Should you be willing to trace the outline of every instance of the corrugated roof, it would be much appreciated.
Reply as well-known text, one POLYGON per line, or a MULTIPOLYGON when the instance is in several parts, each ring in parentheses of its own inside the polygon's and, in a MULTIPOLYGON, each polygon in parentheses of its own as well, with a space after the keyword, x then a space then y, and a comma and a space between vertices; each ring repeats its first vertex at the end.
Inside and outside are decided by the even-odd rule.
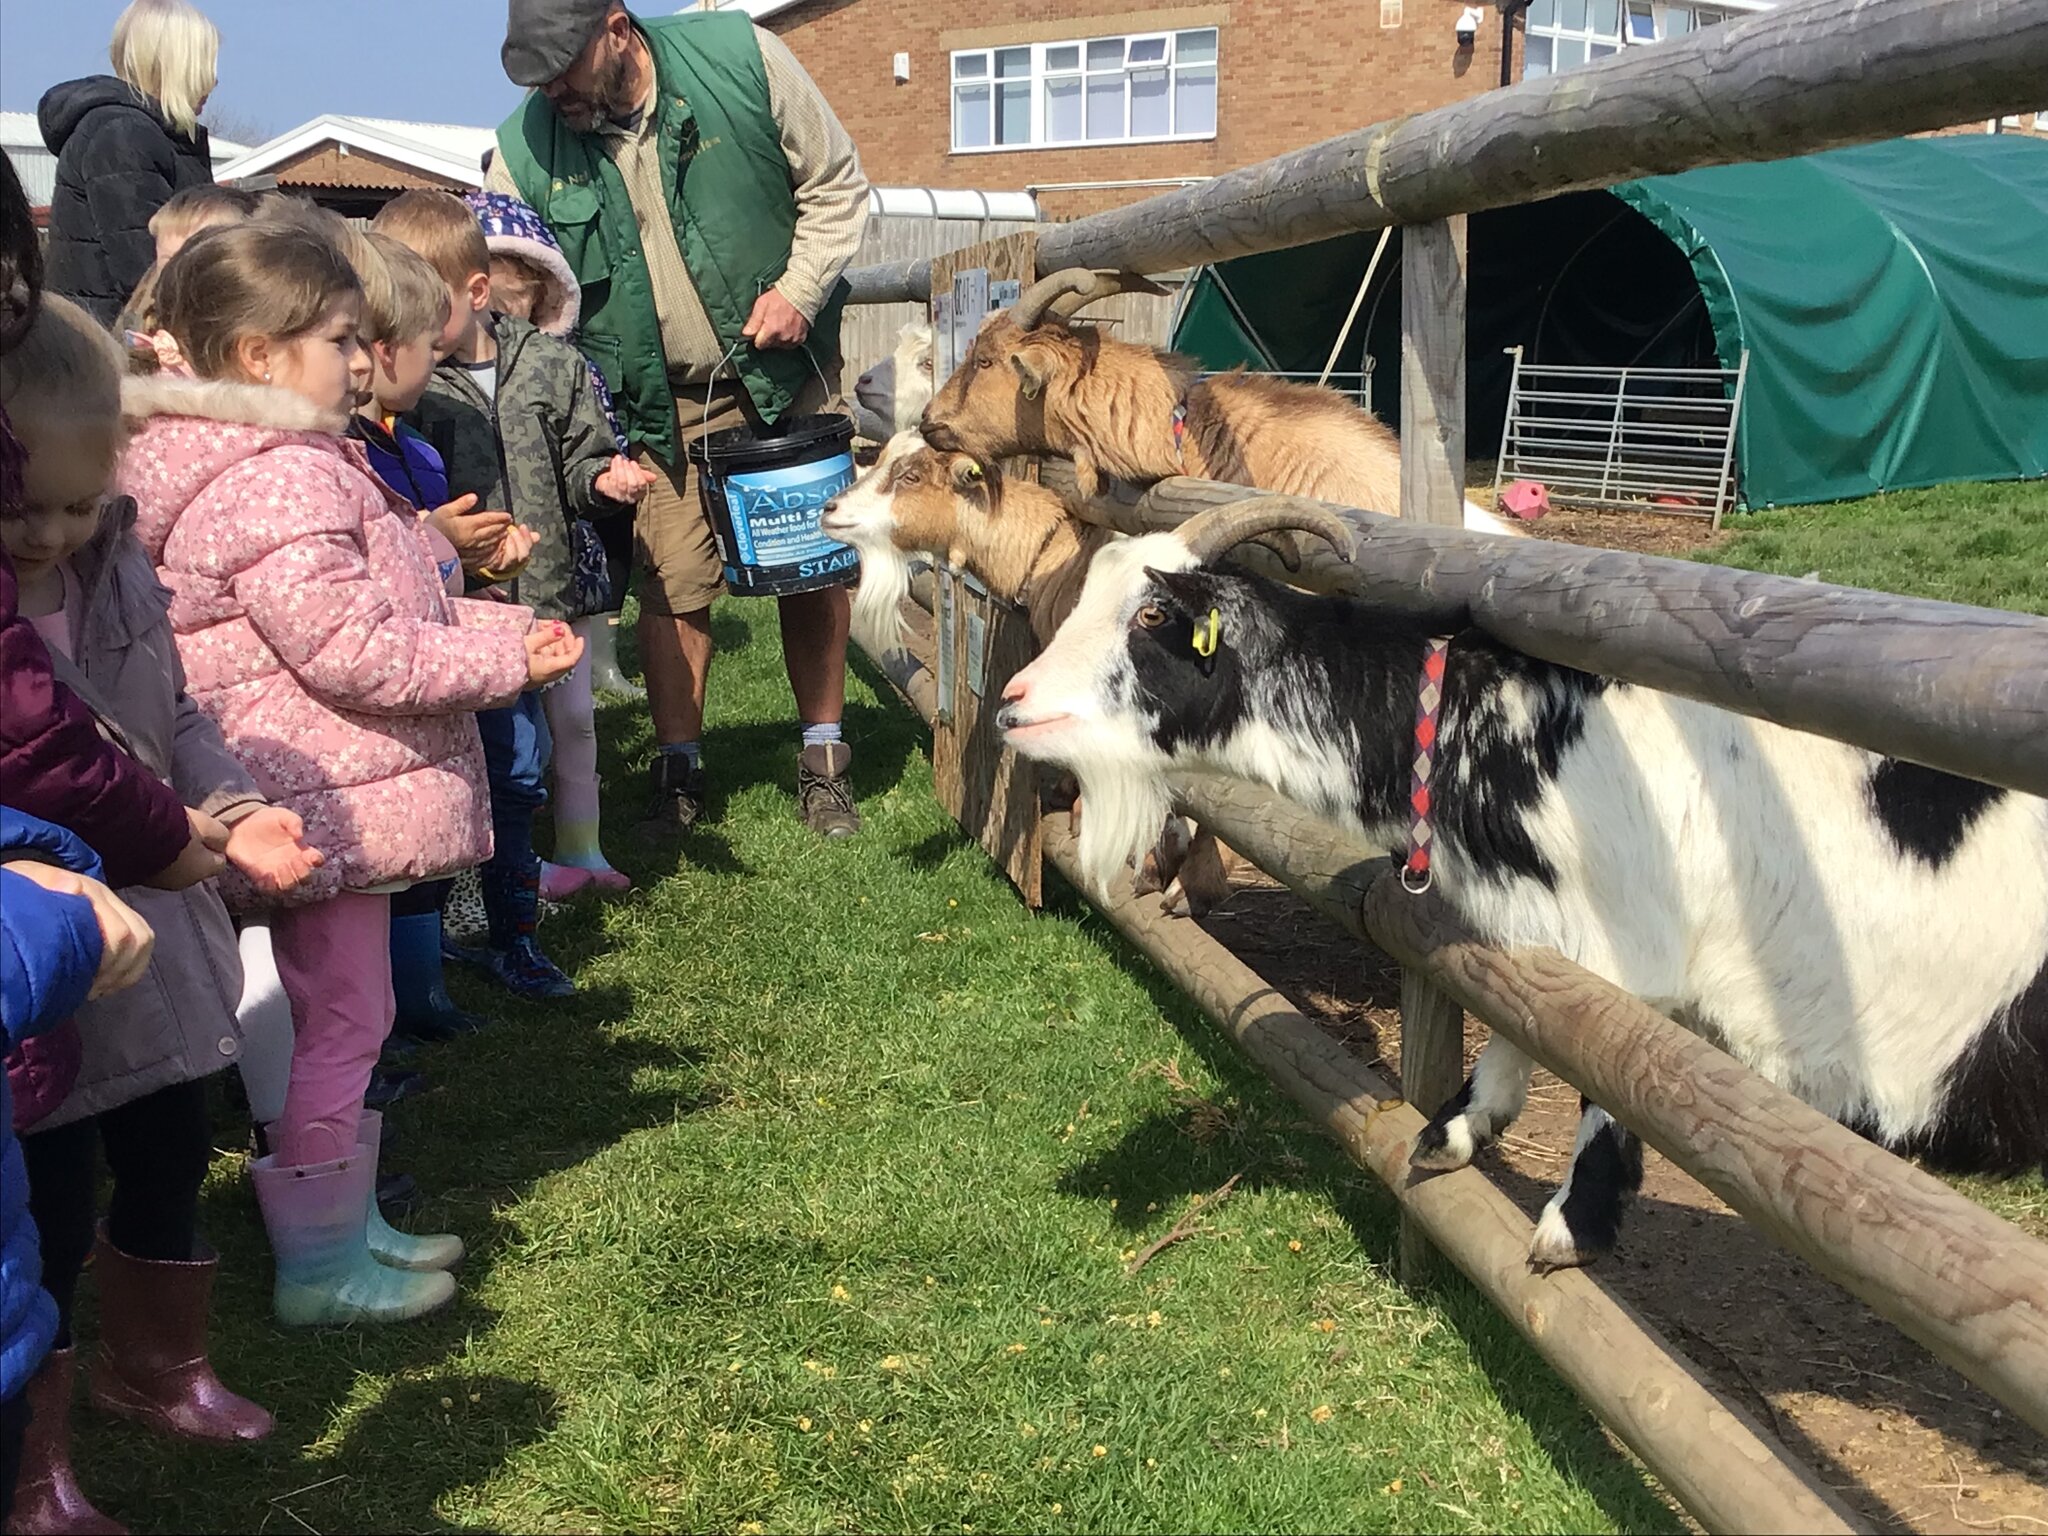
POLYGON ((476 187, 482 181, 481 156, 495 141, 494 129, 326 114, 258 146, 215 170, 221 180, 237 180, 269 172, 275 167, 327 142, 376 154, 440 178, 476 187))

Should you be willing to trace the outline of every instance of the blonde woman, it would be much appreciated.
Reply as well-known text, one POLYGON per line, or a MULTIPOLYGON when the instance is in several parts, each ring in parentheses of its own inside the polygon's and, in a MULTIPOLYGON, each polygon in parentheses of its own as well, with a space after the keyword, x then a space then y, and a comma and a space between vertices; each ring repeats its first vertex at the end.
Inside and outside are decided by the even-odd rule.
POLYGON ((109 52, 114 73, 65 82, 50 89, 39 103, 38 120, 45 144, 58 159, 51 209, 47 275, 49 291, 72 298, 104 324, 111 324, 156 258, 149 220, 175 192, 213 180, 207 134, 197 119, 215 85, 219 36, 212 22, 185 0, 133 0, 116 20, 109 52))

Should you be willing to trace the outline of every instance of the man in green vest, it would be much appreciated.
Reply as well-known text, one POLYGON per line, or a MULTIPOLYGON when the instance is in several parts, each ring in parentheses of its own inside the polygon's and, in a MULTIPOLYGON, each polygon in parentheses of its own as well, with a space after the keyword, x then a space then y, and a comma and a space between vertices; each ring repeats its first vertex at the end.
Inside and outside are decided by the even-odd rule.
MULTIPOLYGON (((707 774, 699 743, 713 643, 708 610, 723 586, 722 568, 685 449, 707 433, 842 409, 838 396, 840 275, 861 244, 869 190, 848 134, 787 46, 736 10, 637 19, 617 0, 511 0, 502 58, 509 78, 534 92, 501 127, 485 186, 523 198, 549 226, 582 288, 581 345, 607 378, 633 458, 657 478, 634 523, 640 642, 657 741, 648 829, 688 830, 704 812, 707 774)), ((798 777, 800 814, 822 836, 850 836, 861 824, 846 778, 851 753, 841 738, 849 600, 845 587, 780 598, 784 658, 803 725, 798 777)))

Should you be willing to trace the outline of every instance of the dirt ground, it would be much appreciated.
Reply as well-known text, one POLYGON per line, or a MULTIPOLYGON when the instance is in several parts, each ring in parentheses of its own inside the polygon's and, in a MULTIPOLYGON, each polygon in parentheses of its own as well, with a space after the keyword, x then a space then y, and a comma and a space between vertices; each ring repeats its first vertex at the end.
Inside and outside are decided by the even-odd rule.
MULTIPOLYGON (((1683 1172, 1651 1151, 1642 1196, 1629 1216, 1618 1251, 1598 1266, 1597 1274, 1778 1435, 1880 1531, 2048 1533, 2048 1442, 1843 1291, 1774 1246, 1683 1172)), ((1336 933, 1289 892, 1253 871, 1254 880, 1202 926, 1311 1016, 1396 1076, 1399 1063, 1398 970, 1387 958, 1336 933)), ((1563 1175, 1578 1119, 1578 1094, 1567 1085, 1539 1071, 1527 1112, 1479 1165, 1533 1218, 1563 1175)), ((1557 511, 1531 530, 1569 541, 1672 555, 1712 539, 1704 521, 1653 515, 1557 511)), ((1484 1027, 1468 1020, 1469 1049, 1484 1043, 1484 1027)))

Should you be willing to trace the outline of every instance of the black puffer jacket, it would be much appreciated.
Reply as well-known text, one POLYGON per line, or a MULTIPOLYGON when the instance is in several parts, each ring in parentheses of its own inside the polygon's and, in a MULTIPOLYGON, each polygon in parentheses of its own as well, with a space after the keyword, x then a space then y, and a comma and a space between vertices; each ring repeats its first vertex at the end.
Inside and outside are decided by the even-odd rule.
POLYGON ((94 76, 57 85, 39 103, 38 120, 44 143, 58 159, 51 209, 47 288, 79 303, 103 323, 110 324, 154 261, 154 244, 147 227, 150 219, 175 191, 213 180, 206 130, 189 138, 168 125, 155 104, 112 76, 94 76))

